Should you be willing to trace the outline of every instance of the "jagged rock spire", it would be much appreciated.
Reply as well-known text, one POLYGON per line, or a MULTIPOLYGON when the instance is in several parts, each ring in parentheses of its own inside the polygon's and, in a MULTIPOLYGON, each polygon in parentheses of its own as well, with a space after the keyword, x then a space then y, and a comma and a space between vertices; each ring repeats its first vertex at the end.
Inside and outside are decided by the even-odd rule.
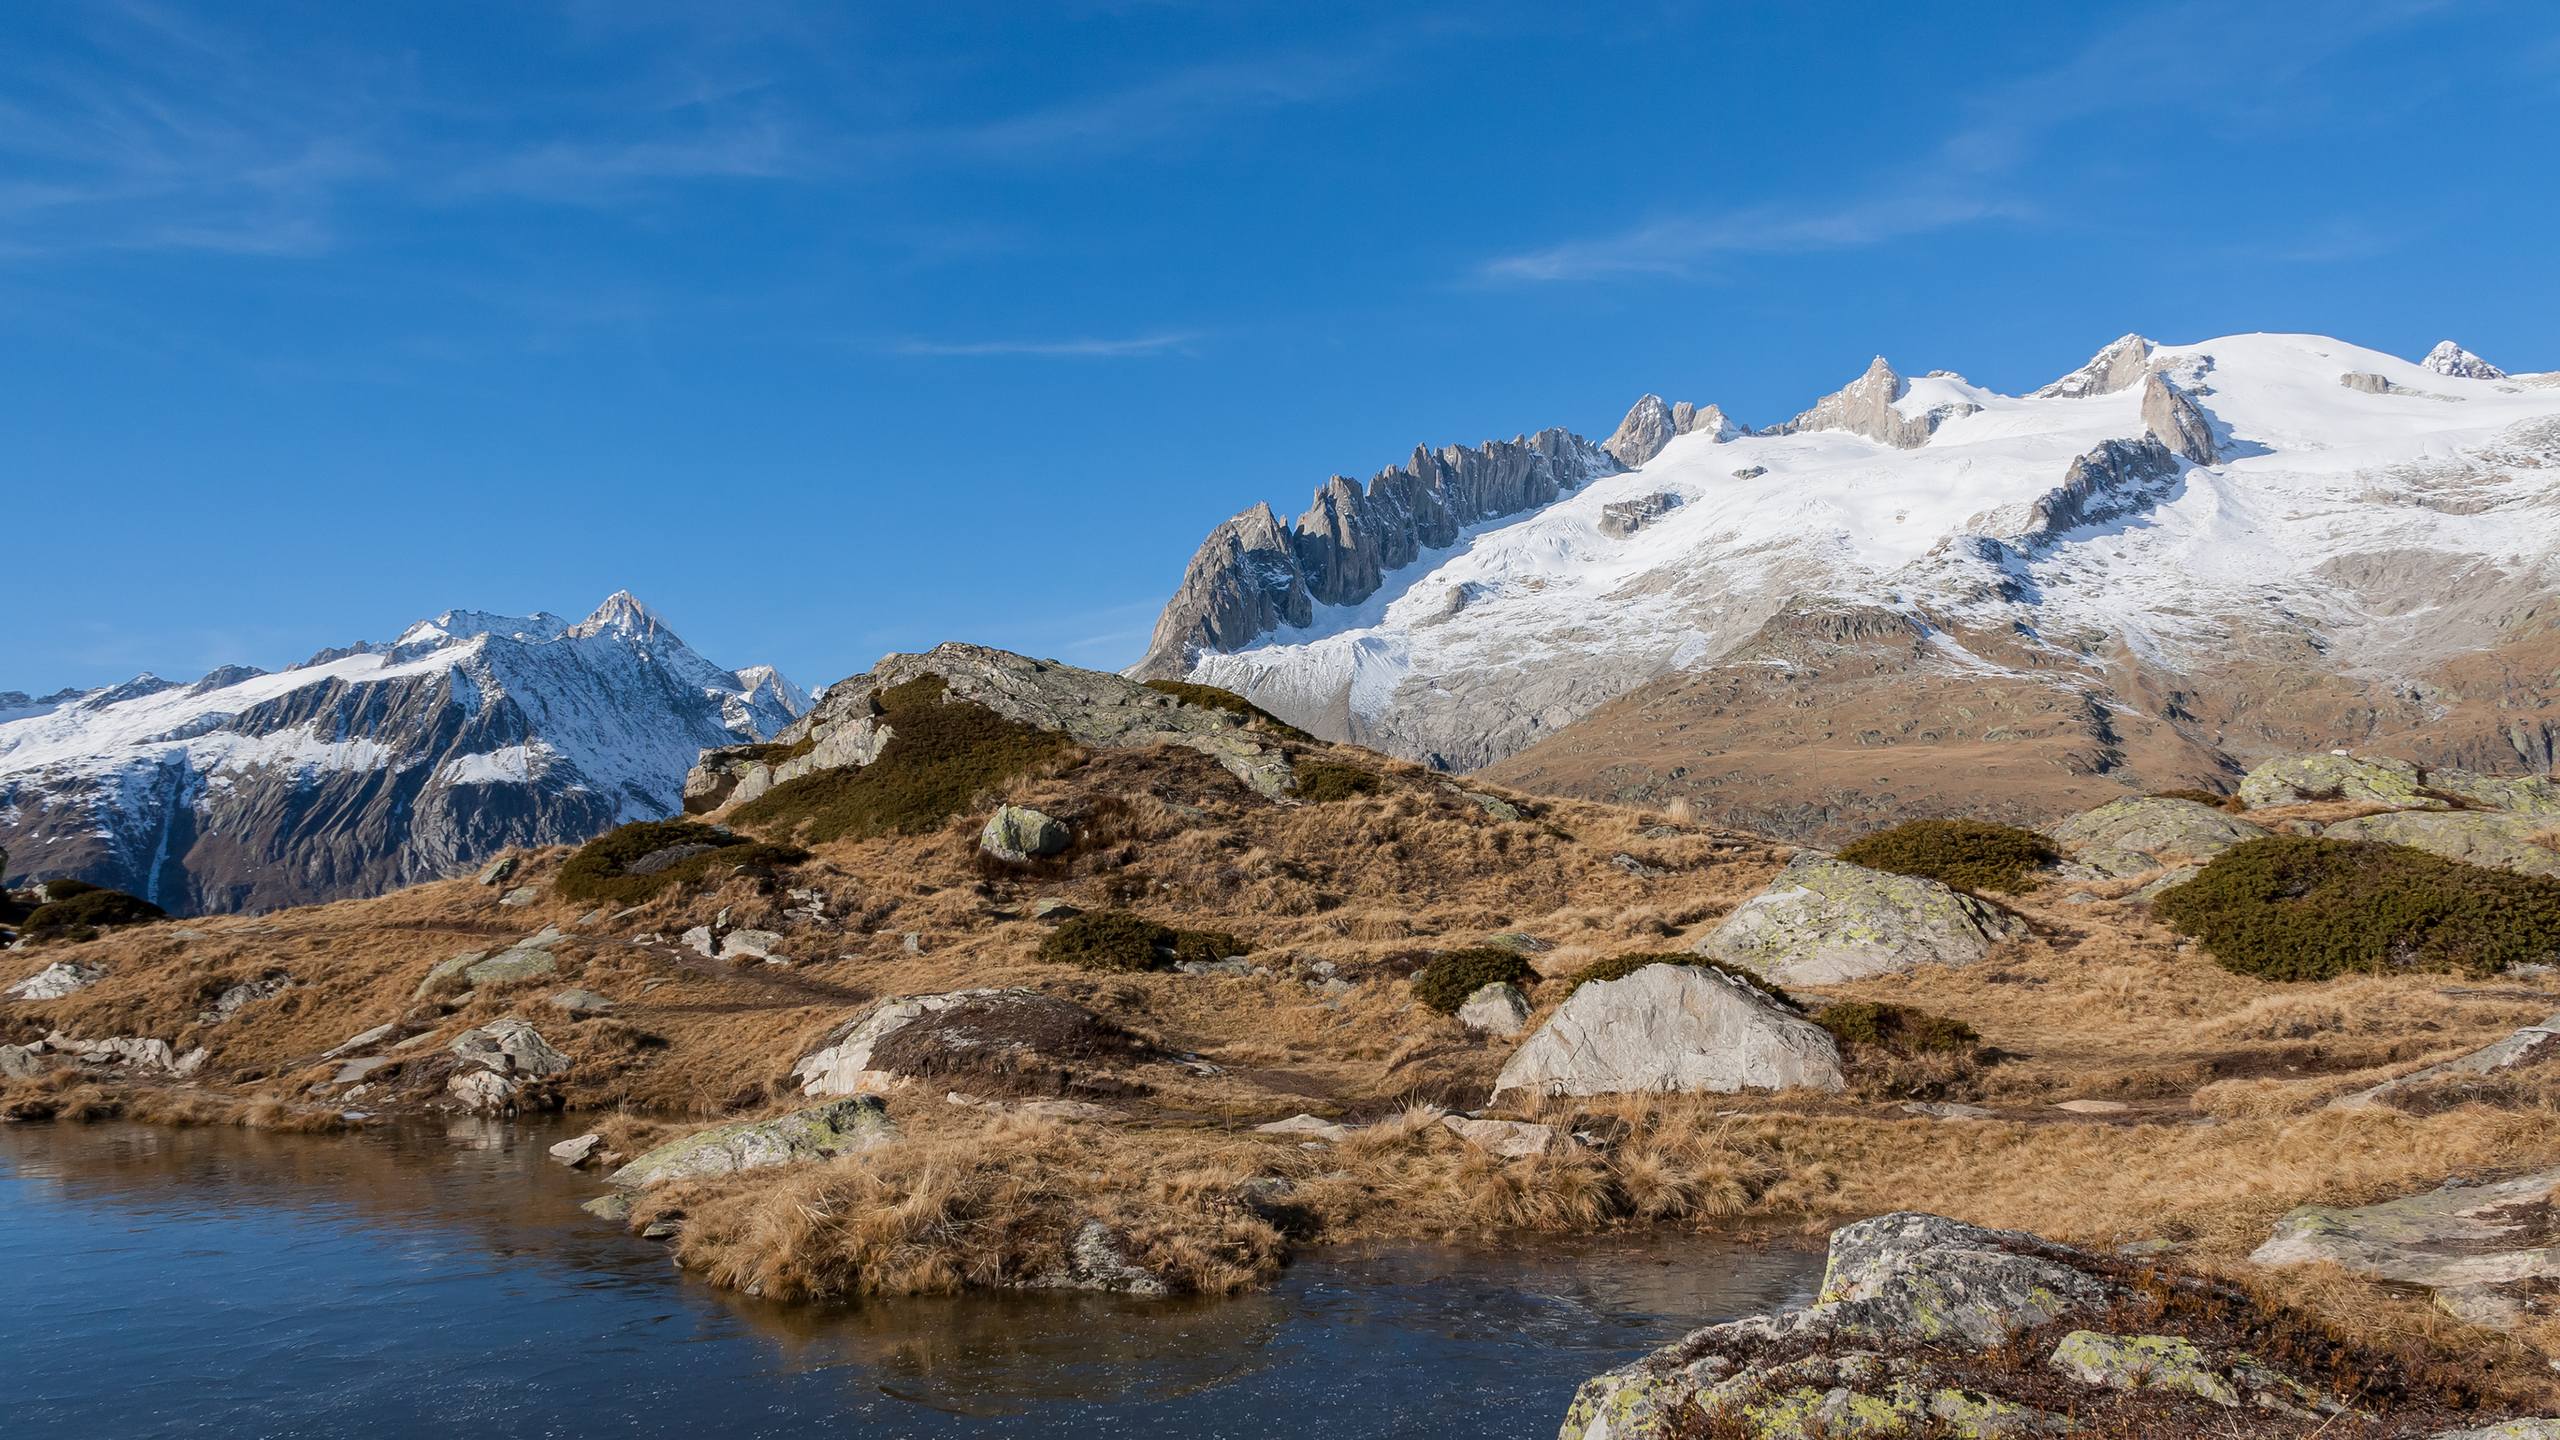
POLYGON ((1925 445, 1943 419, 1974 407, 1939 407, 1920 417, 1903 416, 1895 407, 1908 385, 1880 354, 1857 379, 1770 432, 1779 434, 1834 430, 1850 432, 1898 448, 1911 449, 1925 445))
POLYGON ((2129 332, 2101 349, 2085 365, 2034 392, 2034 398, 2081 398, 2118 392, 2141 382, 2156 348, 2148 338, 2129 332))
POLYGON ((1698 406, 1690 402, 1667 403, 1658 395, 1647 393, 1632 406, 1613 434, 1600 447, 1627 468, 1637 468, 1651 461, 1674 437, 1704 430, 1719 443, 1739 433, 1717 405, 1698 406))
POLYGON ((2146 376, 2141 416, 2150 434, 2175 454, 2197 465, 2213 465, 2219 461, 2218 446, 2211 421, 2187 392, 2154 370, 2146 376))

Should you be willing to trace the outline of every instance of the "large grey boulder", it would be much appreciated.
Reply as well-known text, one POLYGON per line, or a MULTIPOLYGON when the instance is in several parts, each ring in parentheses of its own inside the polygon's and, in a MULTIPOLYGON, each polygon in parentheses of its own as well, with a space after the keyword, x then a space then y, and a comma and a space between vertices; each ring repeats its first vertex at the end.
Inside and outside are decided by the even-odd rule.
POLYGON ((2560 1278, 2560 1247, 2551 1242, 2548 1218, 2555 1192, 2560 1192, 2560 1169, 2549 1169, 2489 1185, 2448 1184, 2432 1191, 2360 1207, 2305 1206, 2288 1213, 2250 1260, 2267 1267, 2327 1262, 2379 1280, 2430 1288, 2442 1308, 2467 1322, 2509 1329, 2524 1320, 2527 1296, 2560 1278))
POLYGON ((979 841, 982 851, 999 860, 1015 864, 1055 855, 1065 850, 1073 839, 1067 826, 1034 808, 1007 804, 999 807, 983 827, 979 841))
POLYGON ((2278 758, 2261 763, 2245 775, 2237 792, 2250 809, 2331 799, 2405 809, 2440 810, 2450 808, 2446 801, 2428 794, 2428 776, 2419 766, 2398 759, 2335 754, 2314 754, 2278 758))
POLYGON ((1585 984, 1516 1051, 1497 1077, 1494 1092, 1557 1095, 1807 1089, 1837 1092, 1845 1086, 1836 1044, 1829 1034, 1743 980, 1702 965, 1649 965, 1619 979, 1585 984))
POLYGON ((2321 832, 2328 838, 2401 844, 2464 863, 2540 876, 2560 876, 2560 853, 2537 839, 2560 830, 2560 818, 2495 811, 2438 811, 2414 810, 2389 812, 2338 822, 2321 832))
MULTIPOLYGON (((2249 1356, 2175 1333, 2122 1333, 2120 1317, 2136 1298, 2120 1267, 2032 1235, 1983 1229, 1931 1215, 1897 1212, 1835 1230, 1823 1283, 1813 1303, 1803 1309, 1712 1326, 1580 1386, 1559 1431, 1559 1440, 1687 1440, 1702 1433, 1748 1435, 1758 1440, 1834 1440, 1847 1436, 2027 1437, 2068 1433, 2086 1424, 2132 1435, 2124 1421, 2158 1415, 2160 1401, 2200 1404, 2234 1435, 2267 1433, 2269 1419, 2297 1421, 2281 1433, 2306 1436, 2344 1408, 2342 1402, 2249 1356), (2030 1331, 2076 1321, 2031 1368, 1997 1352, 2030 1331)), ((2239 1303, 2239 1291, 2207 1281, 2186 1280, 2199 1301, 2239 1303)))
POLYGON ((1077 1004, 1029 990, 991 988, 891 998, 840 1026, 792 1067, 803 1093, 812 1097, 883 1093, 911 1080, 931 1077, 941 1084, 965 1079, 982 1088, 1057 1093, 1094 1088, 1100 1069, 1141 1059, 1146 1049, 1126 1032, 1077 1004))
POLYGON ((642 1187, 678 1180, 695 1179, 812 1160, 873 1148, 894 1139, 897 1132, 878 1098, 858 1095, 770 1119, 737 1122, 711 1127, 645 1152, 607 1177, 617 1186, 642 1187))
POLYGON ((2075 863, 2108 878, 2122 878, 2188 861, 2207 860, 2234 845, 2271 834, 2266 829, 2208 805, 2183 799, 2131 798, 2114 801, 2057 823, 2047 832, 2071 850, 2075 863))
POLYGON ((67 960, 53 963, 8 987, 4 993, 10 999, 22 1001, 44 1001, 64 998, 96 983, 107 974, 101 966, 67 960))
POLYGON ((2560 1015, 2554 1015, 2537 1026, 2525 1027, 2493 1043, 2452 1060, 2433 1065, 2330 1102, 2330 1108, 2363 1109, 2378 1105, 2392 1105, 2438 1088, 2458 1088, 2461 1082, 2488 1078, 2519 1071, 2560 1066, 2560 1015))
POLYGON ((1982 960, 1999 943, 2026 934, 2026 923, 2004 910, 1933 880, 1880 871, 1809 853, 1790 863, 1763 893, 1742 904, 1695 947, 1697 953, 1754 972, 1781 986, 1837 984, 1929 964, 1964 965, 1982 960))

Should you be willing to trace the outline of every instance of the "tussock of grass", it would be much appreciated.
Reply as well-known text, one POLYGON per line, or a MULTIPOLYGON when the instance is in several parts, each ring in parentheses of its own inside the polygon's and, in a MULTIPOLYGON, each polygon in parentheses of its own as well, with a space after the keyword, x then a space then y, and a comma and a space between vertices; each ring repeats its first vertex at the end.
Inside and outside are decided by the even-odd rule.
POLYGON ((554 882, 556 891, 571 900, 636 904, 679 882, 694 884, 716 868, 724 870, 747 864, 790 865, 806 861, 808 853, 795 847, 760 842, 699 822, 672 820, 634 823, 620 827, 582 846, 563 864, 554 882), (628 867, 653 855, 680 846, 710 847, 645 874, 632 872, 628 867))
POLYGON ((1475 946, 1442 953, 1432 958, 1410 981, 1416 1001, 1443 1014, 1454 1014, 1475 991, 1488 984, 1508 983, 1525 987, 1535 984, 1539 977, 1535 969, 1517 951, 1497 946, 1475 946))
POLYGON ((1376 772, 1359 766, 1326 760, 1302 760, 1295 765, 1296 793, 1301 800, 1318 805, 1378 793, 1382 780, 1376 772))
POLYGON ((25 918, 24 927, 30 938, 85 937, 97 930, 167 919, 166 912, 158 905, 123 892, 87 885, 83 882, 57 882, 48 889, 57 891, 68 885, 81 886, 69 895, 35 907, 25 918))
POLYGON ((949 698, 940 676, 929 675, 879 692, 873 702, 891 737, 871 765, 828 768, 781 783, 737 810, 732 817, 739 825, 790 833, 810 843, 925 832, 971 806, 981 796, 1073 750, 1066 736, 1009 720, 976 703, 949 698))
POLYGON ((1044 937, 1039 952, 1041 960, 1096 971, 1134 973, 1165 969, 1182 962, 1213 961, 1249 952, 1246 943, 1227 932, 1176 929, 1120 909, 1074 916, 1044 937))
POLYGON ((2015 893, 2033 888, 2038 871, 2060 859, 2060 851, 2047 836, 2014 826, 1967 819, 1914 820, 1863 836, 1837 852, 1840 860, 1880 870, 1928 878, 1968 891, 1988 890, 2015 893))
POLYGON ((1317 744, 1316 737, 1276 717, 1233 691, 1200 683, 1161 679, 1145 681, 1146 687, 1193 705, 1222 710, 1236 716, 1250 725, 1284 739, 1317 744))
POLYGON ((2403 846, 2276 835, 2247 842, 2217 855, 2195 879, 2162 895, 2153 905, 2154 915, 2198 941, 2227 969, 2272 980, 2325 980, 2348 974, 2438 970, 2491 974, 2517 964, 2560 960, 2560 881, 2473 866, 2403 846))

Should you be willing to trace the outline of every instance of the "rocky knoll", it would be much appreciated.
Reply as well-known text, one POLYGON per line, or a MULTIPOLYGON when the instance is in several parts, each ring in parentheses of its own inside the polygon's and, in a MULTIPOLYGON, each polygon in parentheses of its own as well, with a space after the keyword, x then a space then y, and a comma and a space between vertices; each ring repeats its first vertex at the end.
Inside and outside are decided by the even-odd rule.
POLYGON ((2047 832, 2070 849, 2074 864, 2103 878, 2123 878, 2182 863, 2206 861, 2234 845, 2270 834, 2265 828, 2208 805, 2187 799, 2148 797, 2115 801, 2054 824, 2047 832))
POLYGON ((2287 1214, 2251 1259, 2269 1267, 2325 1262, 2396 1284, 2432 1289, 2439 1305, 2456 1317, 2495 1328, 2510 1328, 2538 1309, 2560 1278, 2560 1214, 2552 1203, 2560 1188, 2560 1170, 2545 1170, 2490 1184, 2450 1183, 2433 1191, 2361 1207, 2306 1206, 2287 1214))
POLYGON ((880 704, 881 693, 922 680, 940 680, 947 698, 979 705, 1002 718, 1100 749, 1168 743, 1199 750, 1266 797, 1285 797, 1295 785, 1291 765, 1279 747, 1256 738, 1243 714, 1190 702, 1120 676, 1034 659, 992 648, 954 642, 921 654, 892 655, 864 675, 830 687, 816 707, 767 744, 707 750, 684 783, 685 808, 696 813, 752 801, 775 785, 824 770, 870 765, 879 758, 894 732, 880 704))
POLYGON ((1835 1092, 1845 1085, 1837 1045, 1827 1033, 1747 982, 1709 967, 1658 963, 1618 979, 1585 984, 1512 1055, 1495 1082, 1495 1094, 1583 1095, 1804 1088, 1835 1092))
POLYGON ((616 1185, 638 1188, 679 1180, 698 1179, 811 1160, 872 1148, 892 1140, 897 1133, 878 1098, 864 1096, 842 1099, 772 1119, 735 1122, 702 1130, 642 1154, 607 1177, 616 1185))
POLYGON ((1997 907, 1934 880, 1873 870, 1816 853, 1796 858, 1764 892, 1741 905, 1695 947, 1701 955, 1748 970, 1782 986, 1834 984, 1929 964, 1966 965, 1981 960, 1999 943, 2026 933, 2023 922, 1997 907))
POLYGON ((1148 1049, 1125 1031, 1071 1002, 1025 989, 980 989, 895 998, 842 1025, 792 1067, 803 1094, 815 1097, 886 1092, 909 1080, 929 1078, 946 1086, 1014 1094, 1118 1094, 1132 1087, 1106 1073, 1147 1057, 1148 1049))
POLYGON ((1558 1440, 1684 1440, 1704 1436, 1754 1440, 1832 1440, 1846 1436, 2020 1437, 2064 1434, 2289 1436, 2338 1435, 2560 1437, 2560 1421, 2504 1420, 2496 1430, 2474 1429, 2485 1420, 2423 1395, 2401 1396, 2389 1422, 2377 1422, 2356 1387, 2388 1380, 2368 1358, 2331 1353, 2320 1368, 2291 1369, 2253 1352, 2292 1349, 2285 1316, 2260 1310, 2236 1290, 2204 1280, 2164 1276, 2022 1233, 1991 1230, 1907 1211, 1858 1222, 1834 1232, 1822 1288, 1806 1309, 1713 1326, 1582 1385, 1563 1420, 1558 1440))

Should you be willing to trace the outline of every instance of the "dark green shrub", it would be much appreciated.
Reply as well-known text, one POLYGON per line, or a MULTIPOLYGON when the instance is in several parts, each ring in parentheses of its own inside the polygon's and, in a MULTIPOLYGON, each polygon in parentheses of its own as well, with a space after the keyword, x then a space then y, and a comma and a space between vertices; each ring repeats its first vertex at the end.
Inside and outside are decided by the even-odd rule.
POLYGON ((792 831, 811 842, 926 832, 973 805, 977 797, 1073 749, 1066 736, 1007 719, 976 703, 948 698, 942 677, 930 675, 878 692, 873 703, 892 735, 872 764, 824 769, 782 783, 735 811, 732 818, 741 825, 792 831))
POLYGON ((1326 803, 1374 793, 1379 790, 1382 781, 1376 772, 1357 766, 1325 760, 1302 760, 1295 765, 1296 793, 1299 798, 1310 803, 1326 803))
POLYGON ((1249 725, 1285 739, 1318 744, 1315 737, 1269 713, 1233 691, 1198 683, 1163 679, 1144 681, 1146 687, 1193 705, 1217 709, 1233 714, 1249 725))
POLYGON ((2036 871, 2060 859, 2060 851, 2046 836, 2019 827, 1967 819, 1911 821, 1863 836, 1837 852, 1841 860, 1875 869, 1934 879, 1959 889, 2016 892, 2033 887, 2036 871))
POLYGON ((1846 1001, 1826 1006, 1811 1018, 1844 1047, 1874 1047, 1905 1055, 1937 1053, 1967 1055, 1980 1048, 1980 1035, 1962 1021, 1889 1003, 1846 1001))
POLYGON ((102 892, 106 888, 90 882, 71 878, 61 878, 43 882, 42 888, 48 903, 62 901, 87 894, 102 892))
POLYGON ((693 883, 711 872, 748 864, 789 865, 808 860, 808 853, 795 847, 760 842, 697 821, 669 820, 626 824, 585 844, 564 863, 554 883, 556 892, 569 899, 594 902, 637 903, 678 882, 693 883), (709 848, 677 858, 645 874, 628 868, 661 852, 694 845, 709 848))
POLYGON ((2322 980, 2349 973, 2451 970, 2487 975, 2517 964, 2560 961, 2560 881, 2470 865, 2399 845, 2276 835, 2246 842, 2217 855, 2196 877, 2153 901, 2153 914, 2203 945, 2224 968, 2273 980, 2322 980))
POLYGON ((1184 930, 1160 924, 1123 909, 1077 914, 1045 936, 1038 952, 1042 961, 1110 972, 1139 972, 1164 969, 1181 962, 1213 961, 1247 953, 1250 948, 1245 941, 1225 932, 1184 930))
POLYGON ((31 937, 41 938, 167 919, 166 912, 158 905, 123 892, 89 885, 83 882, 56 882, 48 887, 49 893, 65 883, 75 883, 80 887, 68 896, 37 906, 26 916, 24 928, 31 937))
POLYGON ((2199 788, 2180 788, 2159 792, 2150 798, 2188 801, 2236 813, 2246 808, 2236 795, 2227 795, 2199 788))
POLYGON ((1575 991, 1588 984, 1620 979, 1650 965, 1667 964, 1713 969, 1741 981, 1751 988, 1791 1009, 1800 1009, 1793 998, 1761 977, 1744 969, 1691 952, 1637 952, 1604 958, 1585 967, 1572 978, 1575 991))
POLYGON ((1492 946, 1476 946, 1440 953, 1423 966, 1409 981, 1417 1001, 1444 1014, 1454 1014, 1476 990, 1490 983, 1508 983, 1527 988, 1540 978, 1527 960, 1513 950, 1492 946))

